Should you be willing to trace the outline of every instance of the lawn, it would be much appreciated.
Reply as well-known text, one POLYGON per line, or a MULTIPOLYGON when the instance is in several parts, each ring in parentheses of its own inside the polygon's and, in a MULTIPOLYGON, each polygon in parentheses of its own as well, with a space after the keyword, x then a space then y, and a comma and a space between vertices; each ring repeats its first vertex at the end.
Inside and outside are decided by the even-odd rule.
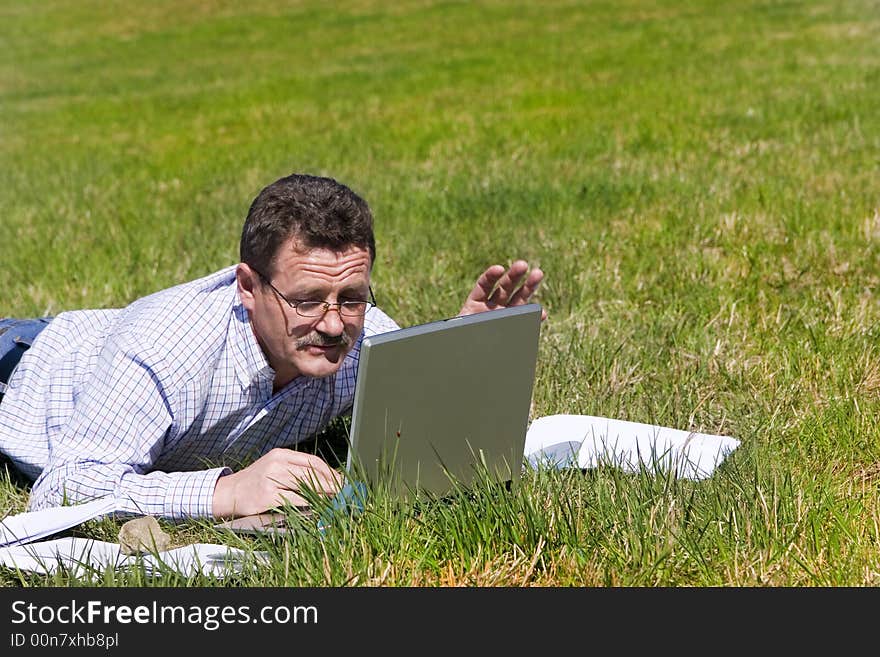
MULTIPOLYGON (((263 186, 294 171, 333 176, 366 197, 375 214, 378 249, 372 284, 380 305, 403 326, 452 315, 484 267, 524 257, 547 273, 537 299, 545 308, 532 418, 560 413, 594 415, 733 436, 742 444, 711 478, 700 483, 615 470, 529 472, 513 494, 482 487, 453 499, 418 507, 376 497, 363 514, 335 524, 327 538, 308 523, 279 542, 224 537, 206 523, 163 524, 177 543, 223 541, 268 551, 270 563, 238 576, 241 585, 871 586, 880 584, 880 304, 880 8, 875 0, 540 2, 354 2, 176 1, 0 1, 0 291, 0 316, 36 316, 78 308, 113 307, 237 262, 239 232, 251 200, 263 186)), ((100 572, 90 584, 214 585, 214 580, 100 572)), ((0 515, 24 510, 28 491, 0 480, 0 515)), ((2 584, 78 584, 77 578, 28 576, 5 570, 2 584)), ((103 519, 78 531, 113 541, 120 522, 103 519)))

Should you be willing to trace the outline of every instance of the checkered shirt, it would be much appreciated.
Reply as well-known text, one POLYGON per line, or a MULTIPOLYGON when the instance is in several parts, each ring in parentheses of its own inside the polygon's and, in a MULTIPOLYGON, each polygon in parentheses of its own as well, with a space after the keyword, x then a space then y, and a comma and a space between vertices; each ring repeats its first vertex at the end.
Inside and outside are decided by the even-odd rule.
POLYGON ((300 376, 273 395, 273 373, 252 332, 246 310, 239 301, 233 266, 212 275, 146 296, 123 309, 71 311, 59 314, 40 334, 19 363, 0 406, 0 449, 26 474, 35 479, 30 500, 31 510, 110 495, 117 496, 121 511, 179 519, 211 516, 216 479, 276 447, 290 446, 317 433, 335 417, 351 410, 362 337, 400 328, 377 307, 367 313, 363 332, 336 375, 323 378, 300 376))

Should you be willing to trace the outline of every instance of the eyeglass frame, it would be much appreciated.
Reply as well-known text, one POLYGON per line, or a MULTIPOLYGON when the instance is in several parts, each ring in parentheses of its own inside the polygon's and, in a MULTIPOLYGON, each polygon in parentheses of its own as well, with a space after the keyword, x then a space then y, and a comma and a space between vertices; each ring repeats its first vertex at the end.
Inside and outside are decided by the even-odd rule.
POLYGON ((270 279, 252 266, 248 265, 273 291, 280 298, 300 316, 309 319, 316 319, 322 317, 329 311, 331 307, 335 307, 341 317, 364 317, 369 310, 377 305, 371 286, 368 285, 370 300, 362 300, 358 301, 352 300, 356 303, 364 303, 366 306, 362 314, 342 314, 343 305, 351 301, 335 302, 304 300, 291 301, 273 285, 270 279), (305 303, 311 303, 323 305, 323 309, 319 314, 313 315, 305 315, 300 312, 298 306, 305 303))

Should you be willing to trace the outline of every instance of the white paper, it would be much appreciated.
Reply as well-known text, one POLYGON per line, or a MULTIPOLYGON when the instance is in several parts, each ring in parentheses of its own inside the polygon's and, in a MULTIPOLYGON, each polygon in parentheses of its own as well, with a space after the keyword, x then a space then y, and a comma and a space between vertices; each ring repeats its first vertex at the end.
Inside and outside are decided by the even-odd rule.
POLYGON ((140 555, 123 555, 119 544, 90 539, 69 537, 23 545, 0 548, 0 564, 15 569, 41 574, 53 574, 61 567, 72 576, 81 576, 103 572, 108 568, 116 570, 135 565, 140 561, 148 574, 159 573, 164 569, 175 571, 185 576, 208 574, 221 577, 240 570, 245 563, 257 561, 264 562, 267 555, 262 552, 248 552, 224 545, 199 543, 188 545, 163 552, 140 555))
POLYGON ((638 472, 643 469, 654 473, 673 473, 677 477, 698 480, 711 476, 715 469, 741 442, 731 437, 686 431, 660 426, 593 416, 561 414, 537 418, 529 427, 526 438, 525 457, 534 468, 539 466, 592 468, 601 465, 612 465, 629 472, 638 472))
MULTIPOLYGON (((159 573, 164 566, 188 576, 198 573, 222 577, 233 572, 239 572, 245 564, 266 563, 269 555, 264 552, 242 550, 219 544, 195 543, 155 554, 148 554, 141 557, 148 572, 159 573)), ((126 559, 126 565, 135 564, 137 557, 129 555, 126 559)))
POLYGON ((11 546, 32 542, 81 524, 87 521, 112 513, 117 510, 117 502, 113 496, 106 496, 87 503, 69 506, 49 508, 36 511, 26 512, 5 518, 0 525, 0 546, 11 546))
MULTIPOLYGON (((120 510, 114 496, 108 496, 87 503, 23 513, 7 517, 0 524, 0 549, 0 564, 25 571, 51 575, 61 566, 74 576, 128 567, 141 561, 147 573, 157 573, 169 569, 187 576, 198 574, 211 574, 221 577, 240 568, 245 561, 254 558, 254 554, 223 545, 198 543, 155 554, 124 555, 119 544, 84 538, 70 537, 45 541, 41 539, 94 519, 120 510)), ((256 559, 265 559, 265 554, 256 552, 256 559)))

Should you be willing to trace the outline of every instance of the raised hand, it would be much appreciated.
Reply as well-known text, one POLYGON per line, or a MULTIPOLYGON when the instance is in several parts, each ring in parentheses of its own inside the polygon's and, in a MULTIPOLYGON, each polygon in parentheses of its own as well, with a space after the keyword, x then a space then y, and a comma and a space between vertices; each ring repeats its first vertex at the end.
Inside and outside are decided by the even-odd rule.
MULTIPOLYGON (((473 314, 510 306, 522 305, 528 303, 542 281, 544 273, 538 268, 529 269, 528 263, 523 260, 516 260, 507 270, 501 265, 492 265, 479 277, 475 286, 468 296, 458 315, 473 314)), ((547 318, 546 309, 542 313, 542 320, 547 318)))

